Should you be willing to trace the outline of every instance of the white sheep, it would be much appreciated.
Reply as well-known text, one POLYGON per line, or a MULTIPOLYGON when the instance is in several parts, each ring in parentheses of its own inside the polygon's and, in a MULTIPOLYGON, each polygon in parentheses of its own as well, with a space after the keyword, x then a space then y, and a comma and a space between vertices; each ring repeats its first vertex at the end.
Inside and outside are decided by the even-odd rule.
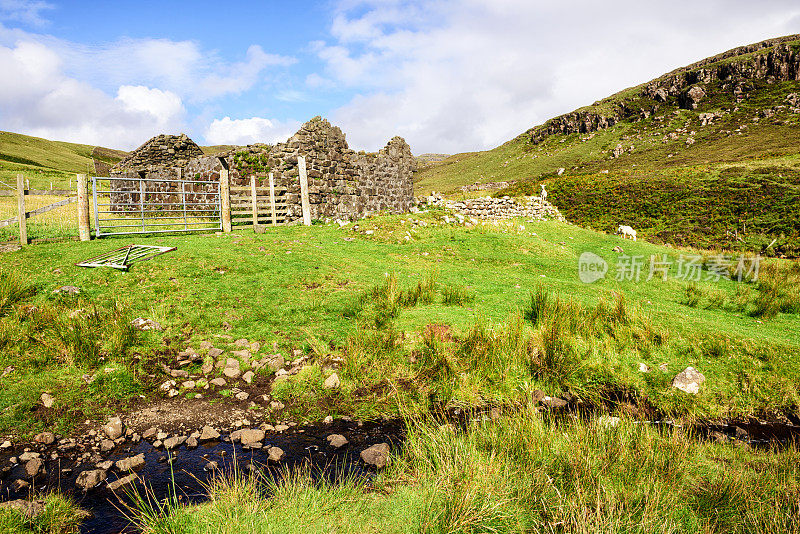
POLYGON ((622 235, 623 239, 628 237, 635 241, 637 240, 637 232, 631 226, 625 225, 620 225, 617 230, 616 234, 622 235))
POLYGON ((545 184, 541 184, 541 199, 544 201, 546 201, 548 194, 545 188, 545 184))

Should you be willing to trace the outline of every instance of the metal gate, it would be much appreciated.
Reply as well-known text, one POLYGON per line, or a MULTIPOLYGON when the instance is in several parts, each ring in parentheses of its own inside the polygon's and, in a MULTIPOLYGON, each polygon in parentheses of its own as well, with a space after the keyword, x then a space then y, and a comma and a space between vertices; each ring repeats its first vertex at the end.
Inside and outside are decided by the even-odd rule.
POLYGON ((222 230, 219 181, 114 177, 92 177, 95 230, 95 237, 115 235, 222 230))

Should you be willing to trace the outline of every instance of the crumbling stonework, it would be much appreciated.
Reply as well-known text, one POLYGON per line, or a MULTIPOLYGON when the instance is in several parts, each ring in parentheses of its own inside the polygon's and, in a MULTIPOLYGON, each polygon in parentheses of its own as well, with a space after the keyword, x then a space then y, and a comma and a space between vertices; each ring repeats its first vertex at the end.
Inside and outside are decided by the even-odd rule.
POLYGON ((110 171, 112 176, 116 176, 135 172, 146 171, 161 167, 180 167, 184 165, 191 159, 203 155, 202 149, 184 134, 178 136, 162 134, 152 138, 115 165, 110 171))
POLYGON ((434 193, 431 196, 421 198, 422 202, 430 206, 438 206, 447 208, 469 217, 484 219, 504 219, 518 217, 525 217, 537 220, 557 220, 564 221, 565 219, 556 207, 540 197, 523 197, 519 200, 507 196, 500 198, 482 197, 461 201, 456 201, 445 199, 434 193))
MULTIPOLYGON (((302 216, 300 192, 298 157, 305 156, 312 219, 348 219, 379 211, 406 212, 413 204, 413 173, 416 163, 409 146, 401 137, 395 137, 379 152, 371 154, 350 149, 341 130, 320 117, 316 117, 301 127, 299 131, 286 142, 273 145, 258 144, 238 148, 217 156, 196 156, 180 164, 173 162, 160 166, 145 166, 145 177, 150 178, 183 177, 191 180, 218 181, 222 170, 228 168, 231 186, 249 186, 251 176, 255 176, 259 187, 269 187, 268 174, 273 173, 276 188, 285 196, 287 207, 287 220, 296 220, 302 216)), ((117 170, 117 176, 135 176, 117 170)))

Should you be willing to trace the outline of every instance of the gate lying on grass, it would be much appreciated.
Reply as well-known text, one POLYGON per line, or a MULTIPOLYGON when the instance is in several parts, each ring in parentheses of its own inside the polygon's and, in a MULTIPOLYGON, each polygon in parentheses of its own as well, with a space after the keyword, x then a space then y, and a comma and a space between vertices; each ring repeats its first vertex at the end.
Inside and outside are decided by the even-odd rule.
POLYGON ((231 223, 237 225, 251 225, 256 228, 263 224, 277 225, 287 223, 287 216, 286 187, 275 187, 273 174, 269 173, 269 187, 259 186, 255 176, 251 176, 250 186, 230 187, 231 213, 231 223))
POLYGON ((94 207, 95 237, 130 234, 188 232, 206 230, 222 230, 220 198, 220 182, 174 179, 157 179, 118 177, 92 177, 92 191, 94 207))

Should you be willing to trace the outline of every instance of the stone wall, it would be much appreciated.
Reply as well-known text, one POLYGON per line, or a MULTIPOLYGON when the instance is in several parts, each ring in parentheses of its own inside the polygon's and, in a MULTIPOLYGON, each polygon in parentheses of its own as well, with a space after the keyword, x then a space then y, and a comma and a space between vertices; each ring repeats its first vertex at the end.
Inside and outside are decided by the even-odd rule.
POLYGON ((184 134, 177 136, 163 134, 152 138, 127 156, 110 169, 112 176, 128 172, 148 171, 152 168, 167 166, 178 167, 185 165, 191 159, 203 155, 202 149, 184 134))
POLYGON ((519 200, 507 196, 500 198, 482 197, 461 201, 457 201, 445 199, 435 193, 421 199, 422 203, 432 206, 444 207, 467 216, 482 219, 504 219, 518 217, 524 217, 537 220, 557 220, 564 221, 565 219, 556 207, 539 197, 523 197, 519 200))
MULTIPOLYGON (((268 187, 268 176, 271 171, 280 194, 285 196, 287 207, 287 220, 296 220, 302 217, 299 176, 298 156, 305 156, 307 171, 312 219, 349 219, 379 211, 406 212, 413 204, 413 173, 416 164, 408 145, 401 137, 395 137, 377 153, 356 152, 348 147, 345 137, 341 130, 320 117, 316 117, 301 127, 299 131, 285 143, 273 145, 258 144, 240 148, 215 156, 196 156, 185 162, 170 161, 160 166, 144 166, 142 171, 146 177, 177 176, 178 168, 186 179, 218 181, 222 168, 228 168, 231 186, 249 186, 251 176, 255 176, 259 187, 268 187)), ((126 181, 123 185, 128 195, 133 194, 126 181)), ((116 171, 118 176, 129 176, 121 169, 116 171)), ((163 155, 154 159, 163 162, 163 155)))

